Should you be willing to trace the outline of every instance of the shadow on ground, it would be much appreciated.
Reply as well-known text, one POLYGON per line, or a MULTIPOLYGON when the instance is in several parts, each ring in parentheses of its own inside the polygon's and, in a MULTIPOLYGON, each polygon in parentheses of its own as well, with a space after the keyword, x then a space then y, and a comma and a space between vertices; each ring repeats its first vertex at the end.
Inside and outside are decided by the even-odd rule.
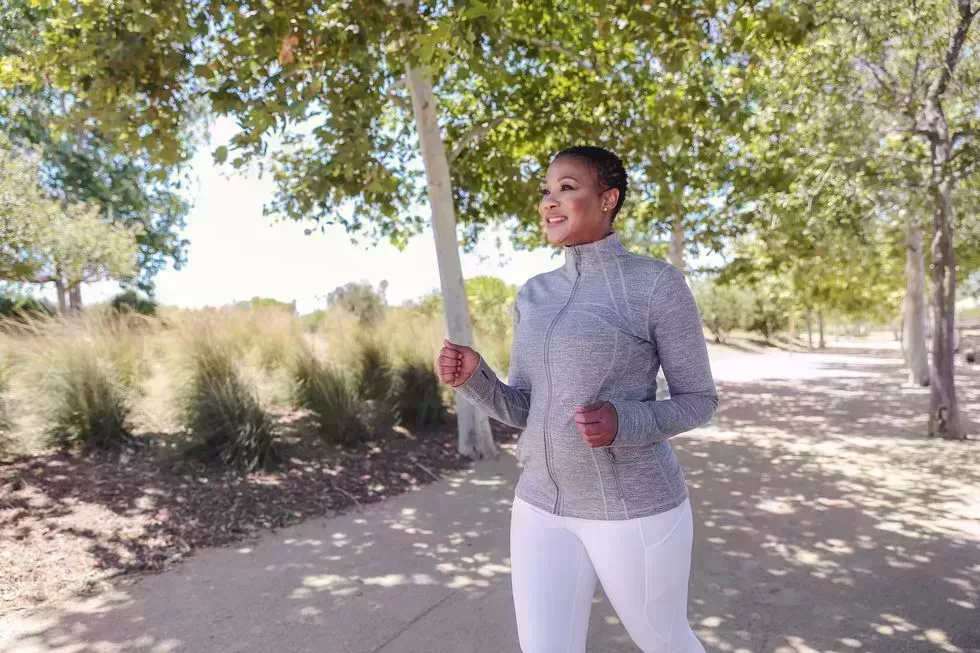
MULTIPOLYGON (((676 440, 695 506, 696 539, 690 619, 709 651, 794 653, 870 651, 892 653, 980 652, 980 447, 977 442, 945 442, 923 438, 928 389, 904 387, 901 365, 890 359, 794 355, 797 372, 760 373, 755 380, 719 381, 721 407, 713 424, 676 440)), ((173 570, 99 596, 19 619, 0 646, 9 653, 171 651, 501 652, 517 650, 510 593, 507 528, 516 470, 510 455, 460 471, 450 479, 329 520, 312 520, 239 548, 204 550, 173 570)), ((600 594, 593 613, 589 651, 607 653, 636 651, 600 594)), ((965 417, 980 418, 980 372, 961 370, 960 394, 965 417)))

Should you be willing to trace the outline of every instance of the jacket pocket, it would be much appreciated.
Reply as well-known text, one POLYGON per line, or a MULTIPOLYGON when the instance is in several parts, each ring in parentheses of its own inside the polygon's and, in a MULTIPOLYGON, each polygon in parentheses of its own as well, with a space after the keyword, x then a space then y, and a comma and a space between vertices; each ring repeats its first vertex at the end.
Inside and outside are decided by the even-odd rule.
POLYGON ((605 448, 604 450, 613 473, 616 499, 621 501, 623 497, 621 482, 620 476, 615 454, 613 452, 611 448, 605 448))
POLYGON ((658 504, 670 500, 671 493, 668 480, 664 474, 655 445, 645 445, 636 447, 621 447, 614 450, 609 449, 617 490, 617 498, 625 502, 628 511, 643 510, 651 505, 658 504))

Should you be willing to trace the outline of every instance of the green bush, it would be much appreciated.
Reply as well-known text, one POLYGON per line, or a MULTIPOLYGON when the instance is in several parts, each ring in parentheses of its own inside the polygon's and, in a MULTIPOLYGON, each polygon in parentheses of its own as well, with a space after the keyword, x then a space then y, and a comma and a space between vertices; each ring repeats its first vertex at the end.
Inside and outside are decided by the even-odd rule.
POLYGON ((132 289, 129 289, 115 296, 110 300, 110 304, 113 309, 118 312, 130 312, 148 316, 156 316, 159 306, 157 302, 143 295, 132 289))
POLYGON ((384 404, 390 402, 392 387, 392 361, 387 349, 375 334, 361 334, 356 338, 355 349, 355 368, 358 392, 362 398, 384 404))
POLYGON ((267 467, 280 459, 275 446, 276 429, 274 421, 261 405, 256 393, 242 377, 235 364, 235 348, 217 339, 210 338, 205 334, 198 334, 198 339, 189 344, 190 381, 183 399, 185 425, 197 441, 191 452, 207 460, 217 461, 244 471, 251 471, 261 467, 267 467))
POLYGON ((3 288, 0 292, 0 316, 11 318, 25 318, 54 315, 57 311, 55 307, 47 300, 39 299, 27 294, 3 288))
POLYGON ((394 369, 393 374, 392 403, 395 416, 401 425, 408 428, 416 428, 444 423, 447 418, 447 411, 445 406, 439 381, 432 364, 428 359, 410 355, 402 359, 394 369))
POLYGON ((702 279, 693 283, 693 291, 705 327, 714 335, 716 342, 724 343, 726 334, 734 330, 748 327, 753 310, 751 297, 744 291, 711 279, 702 279))
POLYGON ((79 341, 68 349, 65 356, 59 357, 46 379, 47 393, 53 403, 47 435, 49 442, 62 447, 80 446, 85 450, 119 450, 134 443, 129 422, 130 408, 123 385, 119 381, 111 363, 100 358, 94 349, 79 341))
POLYGON ((317 422, 320 436, 329 443, 344 445, 351 444, 366 436, 365 408, 354 378, 337 368, 321 363, 310 350, 305 350, 297 355, 294 364, 294 373, 297 403, 313 413, 317 422))

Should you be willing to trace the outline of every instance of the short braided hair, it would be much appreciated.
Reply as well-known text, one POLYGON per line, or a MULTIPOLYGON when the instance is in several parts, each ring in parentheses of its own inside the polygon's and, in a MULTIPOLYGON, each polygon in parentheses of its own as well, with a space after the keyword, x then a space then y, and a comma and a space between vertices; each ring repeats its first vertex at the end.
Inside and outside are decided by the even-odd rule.
POLYGON ((579 159, 591 166, 596 173, 598 178, 607 188, 603 189, 615 188, 620 191, 617 203, 613 210, 611 218, 614 220, 624 202, 628 186, 627 174, 623 163, 619 157, 611 151, 601 147, 593 146, 575 146, 563 150, 554 156, 553 160, 563 157, 571 157, 579 159))

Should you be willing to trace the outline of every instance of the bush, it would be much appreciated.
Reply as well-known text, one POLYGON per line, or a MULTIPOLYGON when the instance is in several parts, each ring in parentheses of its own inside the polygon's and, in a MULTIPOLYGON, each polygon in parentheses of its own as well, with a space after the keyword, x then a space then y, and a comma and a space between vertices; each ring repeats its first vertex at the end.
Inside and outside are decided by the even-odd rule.
POLYGON ((117 451, 135 443, 129 423, 130 409, 124 388, 110 362, 99 357, 94 348, 82 341, 69 344, 65 356, 59 356, 47 379, 47 393, 53 402, 47 436, 50 443, 63 447, 79 446, 86 450, 104 450, 117 451))
POLYGON ((386 306, 385 291, 387 287, 387 281, 382 281, 377 291, 368 282, 352 282, 337 288, 329 294, 327 300, 329 309, 338 308, 357 316, 363 325, 374 325, 383 318, 386 306))
POLYGON ((693 285, 693 290, 704 325, 714 336, 717 343, 724 343, 726 334, 737 329, 748 327, 753 309, 751 299, 746 292, 718 282, 712 279, 697 280, 693 285))
POLYGON ((380 338, 372 333, 365 334, 361 333, 356 339, 355 350, 355 366, 358 392, 363 399, 370 400, 386 405, 391 400, 392 384, 392 362, 387 349, 381 342, 380 338))
POLYGON ((447 411, 442 396, 442 390, 437 376, 429 359, 409 354, 398 363, 393 373, 392 404, 395 416, 401 425, 408 428, 417 428, 444 423, 447 418, 447 411))
POLYGON ((344 445, 352 444, 366 435, 364 404, 360 397, 355 380, 338 369, 321 363, 310 350, 305 349, 297 355, 294 364, 294 373, 297 403, 313 413, 317 422, 320 436, 329 443, 344 445))
POLYGON ((190 380, 183 401, 185 425, 197 441, 191 452, 209 461, 217 461, 244 471, 252 471, 261 467, 267 467, 280 459, 275 446, 275 423, 261 405, 256 393, 243 378, 236 366, 236 350, 230 344, 212 336, 206 330, 192 335, 193 340, 188 344, 190 373, 190 380))
POLYGON ((50 302, 19 292, 4 289, 0 294, 0 316, 11 318, 20 319, 43 316, 48 316, 56 314, 56 309, 50 302))
POLYGON ((122 313, 130 312, 148 316, 156 316, 159 306, 157 302, 143 295, 132 289, 129 289, 117 295, 111 299, 110 304, 114 311, 122 313))

